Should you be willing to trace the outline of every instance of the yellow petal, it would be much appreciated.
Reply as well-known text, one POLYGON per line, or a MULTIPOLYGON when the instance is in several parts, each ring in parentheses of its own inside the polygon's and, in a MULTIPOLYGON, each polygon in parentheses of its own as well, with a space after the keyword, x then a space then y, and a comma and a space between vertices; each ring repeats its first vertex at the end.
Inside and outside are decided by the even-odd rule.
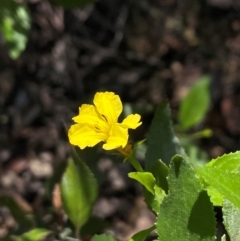
POLYGON ((141 118, 142 117, 138 114, 132 114, 130 115, 129 115, 125 118, 121 124, 123 127, 128 128, 135 129, 143 123, 141 122, 139 122, 141 118))
POLYGON ((89 147, 95 146, 98 143, 102 141, 105 141, 107 137, 104 133, 96 132, 96 130, 90 126, 78 124, 75 124, 71 126, 68 132, 68 135, 70 143, 73 145, 79 146, 82 150, 83 149, 88 146, 89 147))
POLYGON ((108 132, 110 128, 110 127, 102 117, 100 117, 98 112, 97 112, 95 107, 94 105, 84 104, 79 108, 79 115, 75 116, 73 119, 76 123, 89 125, 94 126, 103 131, 108 132))
POLYGON ((114 123, 116 123, 118 118, 122 111, 122 104, 119 96, 114 94, 113 92, 97 92, 94 97, 94 101, 93 99, 94 105, 95 105, 97 110, 106 120, 109 124, 114 123))
POLYGON ((125 147, 128 141, 128 130, 120 125, 121 124, 116 124, 114 125, 113 125, 109 134, 109 136, 106 142, 103 146, 103 149, 108 150, 112 150, 117 148, 121 146, 124 147, 125 147))

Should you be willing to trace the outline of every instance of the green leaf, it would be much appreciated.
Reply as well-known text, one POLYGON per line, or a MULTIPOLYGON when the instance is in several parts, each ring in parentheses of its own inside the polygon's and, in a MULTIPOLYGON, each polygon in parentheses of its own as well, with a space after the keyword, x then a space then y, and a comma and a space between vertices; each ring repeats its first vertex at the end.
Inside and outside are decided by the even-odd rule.
POLYGON ((223 211, 224 225, 226 229, 231 240, 232 241, 239 241, 240 239, 240 209, 239 209, 232 204, 232 203, 227 200, 224 200, 223 205, 223 211))
POLYGON ((234 153, 224 154, 224 155, 212 160, 208 163, 205 165, 208 167, 215 167, 226 171, 235 172, 239 172, 240 168, 240 151, 238 151, 234 153))
POLYGON ((81 228, 88 220, 91 214, 92 209, 97 197, 97 182, 92 173, 85 163, 79 158, 76 157, 76 154, 74 154, 74 161, 70 159, 66 170, 62 178, 60 185, 61 194, 64 210, 73 224, 74 224, 77 229, 81 228))
POLYGON ((165 163, 160 160, 157 160, 157 161, 154 165, 150 170, 150 171, 153 175, 156 181, 156 185, 165 191, 165 193, 168 193, 168 184, 167 177, 169 172, 169 168, 168 167, 165 163))
POLYGON ((210 197, 210 199, 214 206, 222 206, 223 200, 224 199, 223 195, 212 186, 210 185, 208 185, 204 188, 206 189, 208 194, 210 197))
POLYGON ((156 183, 154 176, 153 177, 152 173, 148 172, 131 172, 127 175, 131 178, 136 180, 144 186, 147 190, 153 194, 154 194, 154 187, 156 183))
POLYGON ((183 157, 176 155, 171 161, 168 179, 169 181, 169 195, 165 197, 160 207, 160 212, 157 219, 157 231, 161 241, 177 240, 180 241, 215 241, 215 228, 216 222, 212 204, 206 192, 202 188, 199 180, 194 169, 183 157))
POLYGON ((141 231, 135 234, 129 241, 145 241, 151 232, 156 228, 155 225, 147 229, 141 231))
POLYGON ((166 195, 166 194, 163 189, 162 189, 156 185, 154 187, 154 194, 153 194, 145 189, 144 187, 143 191, 144 197, 147 204, 150 209, 157 214, 159 213, 159 209, 160 205, 161 204, 163 200, 166 195))
POLYGON ((64 0, 53 0, 54 3, 66 9, 78 8, 83 7, 88 4, 90 4, 95 2, 98 0, 66 0, 68 1, 64 0))
POLYGON ((148 146, 146 154, 146 170, 148 171, 152 169, 156 162, 160 159, 165 163, 169 164, 172 157, 176 154, 180 154, 184 156, 186 155, 182 147, 180 146, 178 138, 175 135, 173 131, 171 119, 170 109, 167 101, 165 101, 158 106, 150 128, 149 134, 147 139, 148 141, 148 146))
POLYGON ((159 211, 159 207, 162 202, 162 201, 166 194, 165 193, 160 187, 156 185, 156 181, 152 174, 148 172, 132 172, 128 174, 130 178, 134 179, 143 185, 144 189, 143 188, 143 192, 145 199, 146 202, 153 212, 158 213, 159 211))
POLYGON ((37 229, 34 229, 21 235, 18 240, 21 241, 39 241, 44 239, 50 232, 49 230, 40 228, 35 228, 37 229))
POLYGON ((30 15, 28 10, 27 5, 11 0, 5 1, 7 0, 0 0, 0 31, 3 35, 8 47, 11 58, 15 59, 19 57, 19 56, 25 48, 28 40, 28 34, 31 26, 31 22, 30 15))
POLYGON ((110 235, 106 234, 102 234, 100 235, 94 235, 91 240, 92 241, 117 241, 110 235))
POLYGON ((202 121, 206 114, 209 108, 210 104, 210 90, 209 92, 210 80, 211 80, 210 75, 203 75, 198 81, 190 90, 188 94, 185 98, 180 104, 179 117, 180 126, 185 130, 197 124, 201 121, 202 121))
POLYGON ((217 167, 210 167, 206 166, 197 170, 199 174, 208 184, 212 186, 227 199, 230 201, 240 209, 240 174, 231 172, 227 171, 229 170, 224 170, 220 169, 217 167))

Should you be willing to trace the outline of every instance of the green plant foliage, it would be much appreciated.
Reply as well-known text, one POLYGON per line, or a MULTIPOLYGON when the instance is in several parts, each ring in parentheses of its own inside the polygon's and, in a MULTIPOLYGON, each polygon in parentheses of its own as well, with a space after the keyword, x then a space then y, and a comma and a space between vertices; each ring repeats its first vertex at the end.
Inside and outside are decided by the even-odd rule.
POLYGON ((223 205, 223 211, 224 225, 226 229, 231 240, 232 241, 239 241, 240 239, 240 209, 236 208, 232 203, 227 200, 224 200, 223 205))
POLYGON ((94 235, 92 239, 90 240, 93 241, 117 241, 110 235, 106 234, 103 234, 99 235, 94 235))
POLYGON ((215 228, 216 222, 212 204, 208 195, 202 188, 199 180, 194 169, 183 157, 176 155, 171 161, 168 179, 169 183, 169 195, 165 197, 160 207, 160 211, 157 220, 157 232, 161 241, 177 240, 180 241, 215 241, 215 228))
POLYGON ((167 177, 169 172, 169 168, 168 167, 165 163, 160 160, 158 160, 150 170, 150 171, 153 175, 156 181, 156 185, 165 191, 165 193, 168 193, 168 186, 167 177))
POLYGON ((230 172, 226 170, 221 169, 223 168, 211 167, 206 166, 197 170, 199 174, 208 184, 212 186, 227 199, 230 201, 240 209, 240 174, 236 173, 230 172))
POLYGON ((84 7, 85 5, 93 3, 97 1, 98 0, 66 0, 68 1, 64 0, 53 0, 54 3, 66 9, 70 9, 75 8, 84 7))
POLYGON ((11 0, 5 1, 7 0, 0 0, 0 32, 2 33, 8 47, 11 58, 15 59, 19 57, 19 56, 25 48, 27 43, 28 38, 28 34, 31 26, 31 22, 29 12, 26 5, 22 3, 18 3, 15 1, 11 0))
POLYGON ((179 122, 182 129, 184 130, 188 129, 202 121, 206 114, 209 108, 210 104, 210 89, 209 91, 210 83, 210 79, 211 81, 210 75, 203 75, 198 81, 190 90, 188 94, 185 98, 181 103, 180 105, 179 116, 179 122))
POLYGON ((30 231, 23 234, 16 239, 19 241, 40 241, 44 239, 50 232, 49 230, 40 228, 35 228, 37 229, 34 229, 30 231))
POLYGON ((135 234, 129 241, 145 241, 151 232, 156 228, 155 225, 147 229, 141 231, 135 234))
POLYGON ((156 185, 156 181, 152 174, 148 172, 132 172, 128 174, 130 178, 134 179, 143 185, 144 188, 143 191, 145 199, 146 202, 153 212, 158 213, 159 211, 159 207, 162 201, 166 194, 165 193, 160 187, 156 185))
POLYGON ((224 155, 212 160, 208 163, 205 165, 208 167, 215 167, 226 171, 235 172, 239 172, 240 168, 240 151, 238 151, 234 153, 224 154, 224 155))
POLYGON ((143 192, 145 200, 148 206, 153 212, 157 214, 159 213, 159 209, 160 205, 161 204, 163 200, 166 195, 164 191, 156 185, 154 187, 154 194, 153 194, 145 189, 146 188, 143 188, 143 192))
POLYGON ((224 199, 223 195, 212 186, 210 185, 206 185, 205 189, 206 189, 208 194, 210 197, 210 199, 214 206, 222 206, 223 200, 224 199))
POLYGON ((74 161, 70 159, 66 170, 62 178, 60 185, 61 194, 64 210, 73 224, 74 224, 77 229, 81 228, 83 224, 87 222, 91 214, 92 208, 96 200, 97 196, 97 184, 96 180, 94 176, 90 170, 83 161, 74 154, 74 161))
POLYGON ((146 154, 146 170, 151 170, 157 161, 161 159, 164 163, 169 164, 172 157, 176 154, 180 154, 184 156, 186 155, 182 147, 180 146, 178 138, 174 134, 171 121, 171 117, 169 105, 167 101, 165 101, 158 106, 150 128, 148 139, 148 146, 146 154))
POLYGON ((136 180, 144 186, 147 190, 153 194, 154 194, 154 187, 156 183, 154 176, 153 177, 152 173, 146 172, 131 172, 127 175, 131 178, 136 180))

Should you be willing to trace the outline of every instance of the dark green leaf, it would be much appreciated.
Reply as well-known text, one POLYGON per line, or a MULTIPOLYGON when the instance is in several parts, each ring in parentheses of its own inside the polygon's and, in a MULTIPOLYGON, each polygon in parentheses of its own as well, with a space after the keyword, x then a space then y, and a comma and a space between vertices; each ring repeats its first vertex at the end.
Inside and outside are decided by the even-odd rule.
POLYGON ((148 171, 152 169, 156 162, 160 159, 165 163, 169 164, 172 157, 176 154, 180 154, 184 156, 186 155, 182 147, 180 146, 178 138, 175 135, 173 131, 171 119, 170 109, 167 101, 165 101, 159 105, 156 111, 151 125, 149 134, 147 139, 148 141, 148 146, 146 154, 146 170, 148 171))
POLYGON ((165 193, 168 193, 168 185, 167 178, 169 171, 168 166, 160 160, 158 160, 155 164, 150 170, 150 171, 153 175, 154 176, 156 181, 156 185, 165 191, 165 193))
POLYGON ((60 187, 62 199, 64 210, 73 224, 78 228, 82 227, 82 225, 86 223, 89 218, 91 214, 92 209, 97 197, 97 183, 94 176, 90 170, 83 161, 75 156, 74 159, 76 161, 70 160, 67 168, 61 180, 60 187))
POLYGON ((193 168, 183 157, 176 155, 171 161, 168 179, 169 183, 169 195, 165 197, 160 207, 160 210, 157 221, 157 231, 161 241, 177 240, 178 241, 215 241, 215 228, 216 222, 212 204, 206 191, 202 190, 200 182, 193 168))
POLYGON ((209 88, 210 82, 210 76, 208 75, 203 75, 198 81, 190 90, 188 94, 185 98, 181 103, 179 113, 179 119, 180 125, 183 129, 187 129, 197 124, 201 121, 202 121, 206 114, 209 108, 210 104, 210 92, 209 88))
POLYGON ((231 240, 232 241, 239 241, 240 239, 240 209, 239 209, 232 204, 232 203, 227 200, 224 200, 223 205, 223 211, 224 225, 226 229, 231 240))

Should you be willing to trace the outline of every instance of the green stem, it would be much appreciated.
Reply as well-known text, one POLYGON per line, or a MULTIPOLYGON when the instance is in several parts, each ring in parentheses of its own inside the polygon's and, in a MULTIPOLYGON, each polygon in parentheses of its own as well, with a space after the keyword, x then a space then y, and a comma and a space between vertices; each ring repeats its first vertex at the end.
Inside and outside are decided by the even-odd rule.
POLYGON ((130 156, 128 157, 127 157, 129 161, 135 169, 139 172, 143 172, 144 171, 140 164, 135 158, 136 157, 130 156))

